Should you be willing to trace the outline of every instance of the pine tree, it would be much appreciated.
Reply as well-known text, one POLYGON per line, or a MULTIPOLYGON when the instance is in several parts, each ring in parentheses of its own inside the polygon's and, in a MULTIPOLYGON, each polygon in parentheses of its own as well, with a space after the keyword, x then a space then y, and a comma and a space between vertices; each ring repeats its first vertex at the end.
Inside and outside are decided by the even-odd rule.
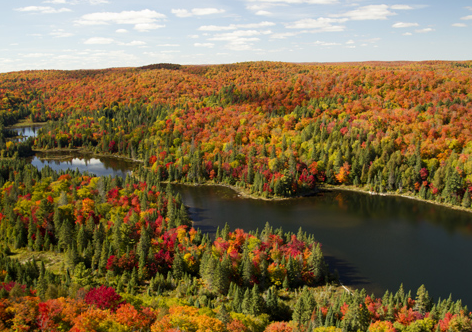
POLYGON ((182 279, 184 272, 184 263, 180 253, 176 252, 174 255, 174 258, 172 268, 172 274, 174 278, 178 280, 182 279))
POLYGON ((254 315, 258 315, 264 312, 264 300, 261 295, 259 291, 259 287, 255 283, 252 290, 251 299, 251 313, 254 315))
POLYGON ((242 311, 242 304, 243 298, 242 291, 237 285, 236 288, 234 292, 234 296, 232 301, 231 303, 231 307, 234 312, 241 313, 242 311))
POLYGON ((86 240, 87 242, 84 226, 82 225, 80 225, 77 234, 77 251, 79 255, 83 255, 82 254, 86 246, 86 240))
POLYGON ((463 198, 462 203, 461 205, 466 208, 469 208, 471 205, 471 201, 469 189, 468 188, 464 194, 463 198))
POLYGON ((33 222, 33 217, 34 216, 30 215, 28 229, 28 248, 30 251, 34 250, 34 242, 33 235, 35 235, 35 226, 33 222))
POLYGON ((252 277, 254 274, 254 266, 248 254, 247 253, 247 248, 245 248, 245 250, 246 254, 243 253, 242 272, 242 278, 245 286, 248 287, 250 286, 252 281, 252 277))
POLYGON ((252 294, 248 287, 244 293, 243 302, 242 300, 241 309, 242 313, 247 314, 252 314, 253 310, 252 305, 252 301, 251 297, 252 294))
POLYGON ((307 263, 309 271, 313 273, 315 277, 315 283, 320 284, 326 281, 328 274, 328 268, 323 255, 320 244, 318 243, 312 246, 312 250, 311 255, 308 259, 307 263))
POLYGON ((35 238, 36 237, 34 245, 34 250, 37 251, 41 251, 43 246, 43 240, 40 229, 38 228, 37 227, 36 234, 35 238))
POLYGON ((266 308, 267 312, 271 315, 271 318, 275 320, 277 316, 279 309, 279 305, 278 300, 277 291, 275 287, 271 287, 267 292, 266 301, 266 308))
POLYGON ((127 292, 133 295, 136 293, 136 288, 138 285, 138 278, 136 268, 133 268, 127 287, 127 292))
POLYGON ((121 217, 117 215, 113 226, 112 241, 113 248, 116 253, 119 254, 122 245, 122 241, 121 226, 123 223, 123 221, 121 217))
POLYGON ((228 312, 224 303, 220 306, 220 308, 216 317, 218 319, 225 325, 226 325, 231 321, 231 317, 228 312))
POLYGON ((415 301, 415 309, 423 315, 430 310, 432 306, 432 302, 426 289, 424 285, 422 285, 418 288, 417 293, 417 295, 415 301))

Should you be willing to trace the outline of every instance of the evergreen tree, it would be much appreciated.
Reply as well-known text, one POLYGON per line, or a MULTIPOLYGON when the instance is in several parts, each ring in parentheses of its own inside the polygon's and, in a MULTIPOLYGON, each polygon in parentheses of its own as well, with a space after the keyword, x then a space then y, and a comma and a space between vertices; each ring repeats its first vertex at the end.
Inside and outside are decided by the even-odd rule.
POLYGON ((184 272, 184 263, 180 253, 176 252, 174 255, 174 258, 172 268, 172 274, 174 278, 178 280, 182 279, 184 272))
POLYGON ((41 251, 43 246, 43 240, 40 229, 38 228, 37 228, 35 237, 34 250, 37 251, 41 251))
POLYGON ((469 189, 467 189, 463 196, 462 203, 461 205, 466 208, 469 208, 471 205, 471 201, 469 189))
POLYGON ((221 304, 220 308, 216 317, 218 319, 225 325, 226 325, 231 322, 231 317, 228 312, 225 304, 221 304))
POLYGON ((259 287, 255 283, 252 289, 251 300, 251 313, 254 315, 258 315, 264 312, 264 300, 261 295, 259 291, 259 287))
POLYGON ((33 237, 35 234, 35 226, 33 222, 33 217, 34 216, 30 215, 28 229, 28 248, 30 251, 34 250, 34 241, 33 237))
POLYGON ((251 314, 253 313, 252 300, 251 296, 252 294, 248 287, 247 289, 246 287, 246 291, 244 292, 244 296, 242 302, 241 309, 242 313, 247 314, 251 314))
POLYGON ((242 291, 237 285, 236 288, 234 292, 234 296, 232 301, 231 303, 231 307, 234 312, 241 313, 242 311, 242 306, 243 298, 242 291))
POLYGON ((427 312, 432 308, 432 301, 424 285, 422 285, 417 289, 417 294, 415 300, 415 309, 419 312, 424 315, 427 312))

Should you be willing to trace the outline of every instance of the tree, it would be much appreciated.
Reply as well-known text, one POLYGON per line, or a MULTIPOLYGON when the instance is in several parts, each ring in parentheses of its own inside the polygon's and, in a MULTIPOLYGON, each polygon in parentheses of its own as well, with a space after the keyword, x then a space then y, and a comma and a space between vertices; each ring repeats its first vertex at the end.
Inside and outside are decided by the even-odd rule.
POLYGON ((471 201, 469 189, 468 188, 464 194, 463 198, 462 203, 461 205, 466 208, 469 208, 471 205, 471 201))
POLYGON ((431 309, 432 305, 432 301, 424 285, 422 285, 417 289, 417 294, 415 300, 415 309, 423 315, 431 309))

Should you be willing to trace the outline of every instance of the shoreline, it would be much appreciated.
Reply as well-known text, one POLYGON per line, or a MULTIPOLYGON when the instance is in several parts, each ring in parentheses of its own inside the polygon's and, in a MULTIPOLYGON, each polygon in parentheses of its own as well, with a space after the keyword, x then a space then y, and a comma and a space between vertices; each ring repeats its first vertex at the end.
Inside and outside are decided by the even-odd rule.
POLYGON ((421 202, 428 203, 443 207, 465 212, 472 213, 472 208, 465 208, 461 206, 454 205, 447 203, 443 203, 431 200, 427 200, 419 197, 406 194, 402 194, 391 192, 380 193, 368 191, 361 188, 356 187, 352 185, 346 186, 347 185, 338 186, 327 185, 320 186, 321 192, 324 190, 327 191, 349 191, 353 192, 362 193, 373 196, 398 197, 415 200, 421 202))
MULTIPOLYGON (((175 184, 191 186, 219 186, 231 189, 243 198, 267 201, 281 201, 313 196, 324 191, 348 191, 361 193, 370 195, 398 197, 415 200, 465 212, 472 213, 472 209, 446 203, 423 199, 419 197, 406 194, 401 194, 393 192, 378 193, 370 191, 350 185, 342 185, 338 186, 326 184, 322 184, 311 191, 305 193, 301 193, 290 197, 267 197, 251 194, 247 188, 243 188, 233 185, 222 183, 217 183, 208 181, 201 183, 187 183, 174 181, 170 184, 175 184)), ((101 157, 114 158, 142 164, 144 161, 114 154, 103 154, 97 153, 86 148, 80 148, 42 149, 34 149, 33 152, 45 153, 66 152, 101 157)), ((59 160, 67 157, 63 157, 53 158, 44 158, 51 160, 59 160)), ((169 181, 160 181, 163 183, 169 183, 169 181)))
POLYGON ((5 129, 28 128, 26 127, 42 127, 46 125, 48 123, 46 122, 31 122, 30 120, 24 121, 20 120, 20 121, 10 126, 5 127, 5 129))

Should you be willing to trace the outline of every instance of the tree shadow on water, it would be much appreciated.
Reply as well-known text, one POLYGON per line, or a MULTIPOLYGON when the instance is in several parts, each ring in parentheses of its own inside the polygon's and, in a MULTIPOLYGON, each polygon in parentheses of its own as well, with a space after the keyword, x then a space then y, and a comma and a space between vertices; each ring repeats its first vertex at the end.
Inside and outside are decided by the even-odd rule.
POLYGON ((359 270, 353 265, 347 261, 330 255, 325 255, 325 259, 328 264, 331 271, 337 270, 339 274, 341 283, 347 286, 352 286, 358 288, 369 288, 368 286, 372 285, 372 282, 368 279, 360 274, 359 270))
POLYGON ((205 209, 194 207, 189 207, 188 209, 188 213, 190 218, 193 222, 193 227, 196 229, 200 229, 202 233, 205 233, 212 234, 216 233, 217 227, 211 223, 211 219, 210 219, 205 216, 205 212, 209 209, 205 209))

